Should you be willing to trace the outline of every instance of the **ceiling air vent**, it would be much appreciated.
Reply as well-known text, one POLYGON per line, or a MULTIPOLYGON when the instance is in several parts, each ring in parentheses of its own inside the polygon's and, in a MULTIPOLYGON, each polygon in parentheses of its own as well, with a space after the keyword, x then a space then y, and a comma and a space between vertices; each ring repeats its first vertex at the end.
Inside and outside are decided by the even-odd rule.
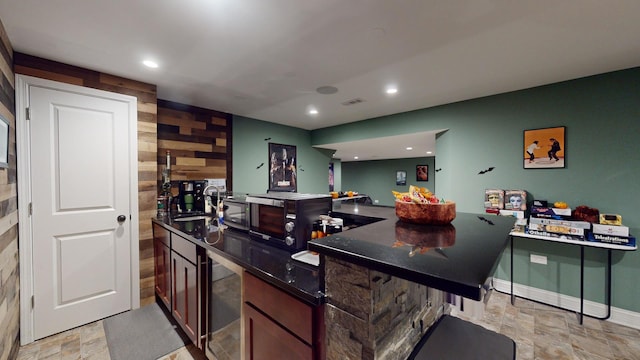
POLYGON ((365 100, 361 98, 357 98, 353 99, 343 102, 342 105, 349 106, 364 102, 365 100))

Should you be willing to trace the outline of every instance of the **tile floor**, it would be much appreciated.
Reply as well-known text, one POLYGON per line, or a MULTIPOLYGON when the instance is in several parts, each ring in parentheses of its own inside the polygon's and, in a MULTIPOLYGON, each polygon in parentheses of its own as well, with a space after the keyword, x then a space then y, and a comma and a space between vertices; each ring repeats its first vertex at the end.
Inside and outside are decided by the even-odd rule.
POLYGON ((515 340, 517 352, 517 359, 554 360, 640 360, 640 330, 584 316, 583 325, 580 325, 576 313, 560 309, 520 298, 516 298, 515 305, 510 304, 510 295, 493 291, 482 318, 475 320, 452 312, 452 314, 480 325, 486 328, 506 335, 515 340))
MULTIPOLYGON (((508 295, 495 292, 490 298, 484 315, 479 319, 466 319, 487 328, 505 334, 517 342, 517 359, 554 360, 640 360, 640 330, 586 317, 583 325, 579 325, 577 318, 574 313, 519 298, 513 307, 510 303, 508 295)), ((72 359, 110 360, 102 323, 102 320, 94 323, 43 339, 20 348, 18 360, 72 359)), ((203 360, 204 358, 196 349, 186 347, 160 358, 164 360, 203 360)), ((466 316, 457 314, 461 319, 466 316)))

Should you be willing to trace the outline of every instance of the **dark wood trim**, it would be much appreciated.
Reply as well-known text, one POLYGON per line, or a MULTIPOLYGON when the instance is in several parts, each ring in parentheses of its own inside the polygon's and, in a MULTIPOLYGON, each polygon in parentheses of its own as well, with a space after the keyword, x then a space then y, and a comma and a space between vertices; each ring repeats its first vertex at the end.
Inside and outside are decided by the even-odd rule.
POLYGON ((16 67, 20 66, 21 67, 37 69, 46 69, 47 72, 61 74, 87 80, 91 79, 97 83, 99 82, 100 74, 99 72, 51 60, 18 52, 14 52, 14 63, 16 67))

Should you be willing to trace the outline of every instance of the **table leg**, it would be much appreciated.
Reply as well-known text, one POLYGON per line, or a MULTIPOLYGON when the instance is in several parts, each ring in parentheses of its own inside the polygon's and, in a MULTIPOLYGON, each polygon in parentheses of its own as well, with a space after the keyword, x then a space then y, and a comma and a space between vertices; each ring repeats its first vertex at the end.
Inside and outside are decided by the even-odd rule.
POLYGON ((584 291, 584 246, 580 245, 581 252, 581 256, 580 277, 580 307, 579 322, 582 326, 583 322, 583 313, 584 291))
POLYGON ((611 313, 611 280, 612 274, 611 276, 612 268, 611 270, 612 258, 612 250, 608 248, 608 252, 607 273, 607 293, 606 297, 607 307, 607 313, 606 317, 601 320, 605 320, 609 318, 611 313))
POLYGON ((514 289, 513 291, 514 284, 513 286, 514 280, 513 276, 514 262, 513 245, 514 237, 510 235, 510 281, 511 283, 510 287, 511 299, 511 303, 513 306, 515 302, 514 289))

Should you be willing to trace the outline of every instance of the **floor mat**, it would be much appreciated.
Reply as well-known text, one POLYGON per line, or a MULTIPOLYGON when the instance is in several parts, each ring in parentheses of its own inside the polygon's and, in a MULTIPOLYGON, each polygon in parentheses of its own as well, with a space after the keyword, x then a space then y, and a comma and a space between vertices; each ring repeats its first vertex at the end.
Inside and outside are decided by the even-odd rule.
POLYGON ((156 302, 140 308, 122 313, 102 320, 110 354, 112 360, 155 360, 184 346, 188 343, 180 332, 171 322, 156 302))

